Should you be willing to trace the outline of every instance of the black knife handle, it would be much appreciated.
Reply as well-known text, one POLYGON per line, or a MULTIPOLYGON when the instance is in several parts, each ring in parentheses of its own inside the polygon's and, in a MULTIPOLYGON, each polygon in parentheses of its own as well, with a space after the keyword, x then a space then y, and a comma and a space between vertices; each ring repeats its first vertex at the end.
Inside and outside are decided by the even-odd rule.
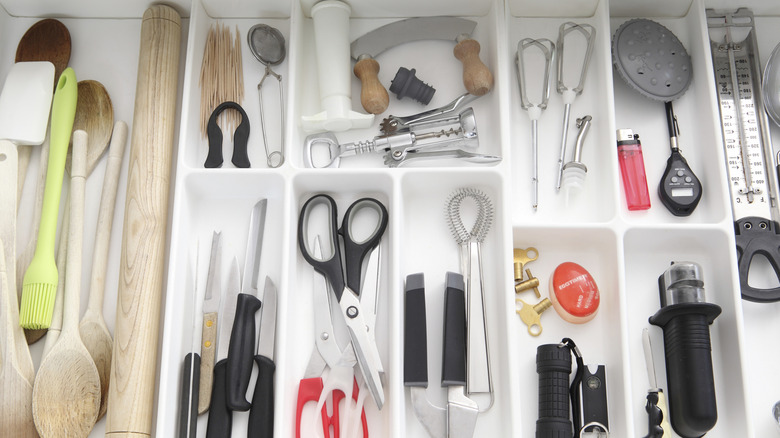
POLYGON ((256 330, 255 315, 261 306, 261 301, 252 295, 241 293, 237 299, 237 312, 233 323, 229 345, 226 370, 226 382, 227 406, 233 411, 248 411, 252 405, 245 398, 252 372, 256 330))
POLYGON ((197 428, 199 393, 200 367, 200 355, 192 352, 185 356, 182 369, 182 375, 180 399, 179 422, 178 436, 181 438, 197 438, 197 428))
POLYGON ((253 438, 272 438, 274 426, 274 379, 275 365, 272 360, 264 356, 257 355, 253 358, 258 365, 259 373, 257 379, 252 401, 252 407, 249 414, 248 431, 248 437, 253 438))
POLYGON ((464 282, 462 275, 448 272, 446 278, 444 328, 442 371, 442 386, 466 386, 466 320, 464 282))
POLYGON ((224 359, 217 362, 214 367, 214 375, 208 420, 206 438, 230 438, 232 431, 232 412, 227 406, 225 381, 226 377, 226 360, 224 359))
POLYGON ((661 425, 663 418, 663 412, 658 405, 659 399, 659 393, 654 391, 649 391, 647 395, 647 401, 645 409, 648 414, 648 435, 644 438, 663 438, 664 431, 661 425))
POLYGON ((428 384, 427 364, 427 328, 425 298, 424 277, 422 273, 407 275, 406 284, 404 352, 404 385, 411 387, 418 386, 427 388, 428 384))

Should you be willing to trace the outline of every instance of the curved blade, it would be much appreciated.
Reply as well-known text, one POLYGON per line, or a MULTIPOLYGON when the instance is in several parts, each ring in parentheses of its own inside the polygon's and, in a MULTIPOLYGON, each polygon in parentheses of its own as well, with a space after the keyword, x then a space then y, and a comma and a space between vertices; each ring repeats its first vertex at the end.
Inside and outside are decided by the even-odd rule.
POLYGON ((435 16, 437 17, 417 17, 393 22, 378 28, 356 39, 350 46, 352 58, 356 59, 362 55, 376 56, 385 50, 398 45, 414 41, 440 39, 455 41, 456 37, 462 34, 471 34, 475 28, 477 23, 471 20, 455 17, 435 16))

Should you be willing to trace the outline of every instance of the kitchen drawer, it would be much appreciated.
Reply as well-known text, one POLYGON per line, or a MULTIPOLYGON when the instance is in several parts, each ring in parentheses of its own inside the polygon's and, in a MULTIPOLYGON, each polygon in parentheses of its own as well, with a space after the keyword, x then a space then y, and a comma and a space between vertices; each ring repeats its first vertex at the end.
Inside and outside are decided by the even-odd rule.
MULTIPOLYGON (((386 406, 380 411, 368 397, 365 408, 372 437, 428 436, 416 417, 403 381, 404 280, 408 274, 424 272, 427 288, 429 399, 443 406, 447 393, 439 388, 444 274, 459 269, 458 247, 450 233, 444 213, 448 196, 460 187, 475 187, 490 197, 495 208, 492 227, 482 247, 491 365, 495 397, 492 407, 479 415, 474 436, 533 437, 537 415, 536 347, 569 337, 578 343, 586 363, 606 364, 611 434, 622 438, 647 434, 645 399, 648 384, 641 341, 641 329, 649 327, 654 346, 658 381, 666 389, 661 330, 646 322, 659 308, 657 279, 673 260, 701 263, 708 300, 724 310, 710 328, 719 420, 707 437, 766 437, 778 434, 770 412, 780 386, 771 334, 779 332, 778 304, 753 304, 740 299, 733 226, 705 14, 706 7, 733 8, 727 1, 566 0, 559 2, 516 0, 395 1, 351 0, 350 41, 379 26, 405 17, 447 15, 475 19, 481 59, 495 75, 494 90, 473 102, 481 142, 476 152, 500 156, 502 161, 481 166, 450 160, 424 160, 399 168, 386 168, 378 152, 343 159, 340 169, 312 169, 305 166, 302 146, 307 135, 299 120, 320 111, 311 0, 263 1, 179 0, 171 3, 183 17, 177 129, 164 302, 161 327, 154 436, 176 436, 181 360, 191 347, 193 333, 200 335, 200 317, 193 328, 193 292, 203 293, 212 230, 223 231, 223 268, 235 256, 242 267, 249 213, 258 198, 269 199, 260 274, 270 276, 279 289, 276 347, 275 437, 294 437, 296 394, 314 343, 312 290, 313 274, 297 247, 297 221, 302 204, 314 193, 328 192, 342 211, 359 196, 374 196, 387 207, 390 218, 381 253, 377 340, 385 371, 386 406), (571 118, 594 117, 581 157, 588 170, 583 190, 569 201, 553 187, 563 112, 562 100, 552 84, 549 105, 539 120, 539 207, 532 208, 531 121, 521 105, 514 61, 518 41, 525 37, 557 39, 559 25, 568 21, 591 24, 596 29, 594 50, 582 93, 572 104, 571 118), (675 102, 682 151, 705 188, 701 202, 691 217, 674 217, 663 207, 655 189, 669 154, 663 105, 640 96, 614 74, 610 53, 612 33, 626 20, 637 17, 655 19, 677 34, 693 59, 693 81, 686 93, 675 102), (245 108, 251 124, 249 147, 250 169, 237 169, 229 162, 230 146, 224 147, 225 165, 218 169, 203 169, 209 144, 200 134, 200 71, 208 29, 218 21, 241 33, 245 108), (514 310, 512 248, 538 248, 539 258, 526 266, 540 279, 542 296, 548 296, 548 279, 557 265, 571 260, 590 271, 601 291, 601 307, 593 320, 580 326, 563 321, 552 309, 541 315, 542 334, 533 338, 514 310), (280 168, 268 168, 262 144, 256 86, 264 71, 246 46, 246 31, 259 22, 279 28, 287 42, 287 59, 272 69, 283 76, 285 112, 277 111, 274 81, 264 93, 269 143, 273 148, 284 138, 285 163, 280 168), (615 130, 626 127, 641 135, 652 206, 648 211, 628 212, 618 169, 615 130)), ((57 17, 70 29, 74 51, 70 63, 79 79, 99 79, 111 95, 116 119, 132 123, 141 14, 149 4, 138 0, 110 6, 94 0, 73 2, 0 0, 0 78, 8 73, 19 37, 40 17, 57 17)), ((452 42, 419 41, 390 49, 378 56, 380 81, 388 86, 398 67, 416 68, 418 77, 438 90, 427 108, 442 106, 464 92, 460 64, 452 55, 452 42)), ((105 315, 113 333, 127 168, 122 173, 109 259, 105 315)), ((743 5, 754 9, 762 65, 780 39, 780 6, 769 0, 749 0, 743 5)), ((87 181, 86 230, 94 229, 105 158, 87 181)), ((20 209, 17 248, 27 241, 33 190, 26 188, 20 209)), ((370 127, 335 133, 341 143, 369 140, 379 134, 380 115, 370 127)), ((387 114, 406 115, 426 110, 418 103, 391 97, 387 114)), ((760 264, 750 284, 776 285, 767 263, 760 264)), ((247 414, 234 414, 234 436, 246 435, 247 414)), ((362 112, 359 81, 352 76, 352 109, 362 112)), ((304 410, 306 436, 312 436, 314 406, 304 410)), ((34 152, 26 185, 32 187, 38 175, 34 152)), ((85 260, 91 260, 93 233, 85 232, 85 260)), ((103 436, 106 421, 101 419, 90 436, 103 436)), ((516 296, 532 304, 538 301, 531 291, 516 296)), ((543 68, 539 58, 530 57, 529 71, 543 68)), ((207 415, 199 417, 199 436, 205 436, 207 415)), ((39 363, 42 344, 32 345, 34 362, 39 363)), ((569 152, 578 131, 569 124, 569 152)), ((85 263, 83 286, 87 289, 90 267, 85 263)), ((566 51, 582 51, 575 42, 566 51)))

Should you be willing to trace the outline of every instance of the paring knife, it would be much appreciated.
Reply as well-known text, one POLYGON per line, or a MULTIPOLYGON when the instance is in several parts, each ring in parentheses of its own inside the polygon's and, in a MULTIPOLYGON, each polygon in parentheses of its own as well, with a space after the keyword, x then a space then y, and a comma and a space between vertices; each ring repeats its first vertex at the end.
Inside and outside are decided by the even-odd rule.
MULTIPOLYGON (((194 275, 192 273, 192 263, 188 264, 188 278, 194 278, 192 318, 192 343, 190 352, 185 356, 182 371, 181 392, 180 403, 178 436, 181 438, 197 438, 197 428, 199 388, 198 388, 200 377, 200 356, 197 352, 198 339, 196 335, 197 322, 198 276, 198 265, 196 256, 194 275)), ((198 254, 197 243, 195 253, 198 254)))
POLYGON ((662 390, 657 385, 652 348, 648 330, 646 327, 643 331, 643 345, 647 368, 648 376, 650 383, 650 388, 647 395, 647 403, 645 408, 648 414, 648 435, 644 438, 658 438, 671 437, 671 427, 668 418, 668 411, 664 394, 662 390))
POLYGON ((216 350, 216 341, 218 322, 218 311, 220 304, 222 292, 221 285, 221 233, 214 231, 212 240, 210 260, 203 305, 202 307, 203 317, 201 343, 201 354, 198 414, 203 414, 208 410, 212 391, 214 362, 216 350))
POLYGON ((234 411, 248 411, 252 405, 246 398, 246 393, 252 373, 256 326, 255 321, 255 313, 261 308, 261 303, 257 296, 258 292, 259 258, 262 248, 267 203, 266 199, 261 199, 254 207, 251 214, 244 269, 244 274, 241 291, 237 299, 237 313, 233 324, 228 351, 226 376, 227 382, 227 399, 228 407, 234 411))
POLYGON ((239 283, 240 271, 238 261, 234 258, 230 268, 225 298, 222 302, 217 343, 217 361, 214 367, 213 385, 210 404, 206 438, 225 438, 231 436, 232 426, 232 412, 227 405, 226 380, 227 357, 232 325, 236 311, 237 296, 240 290, 239 283))
POLYGON ((258 366, 259 372, 253 396, 248 426, 248 437, 273 437, 274 421, 274 375, 275 369, 274 356, 275 330, 277 306, 277 290, 270 278, 266 277, 264 291, 262 316, 257 346, 257 354, 253 357, 258 366))

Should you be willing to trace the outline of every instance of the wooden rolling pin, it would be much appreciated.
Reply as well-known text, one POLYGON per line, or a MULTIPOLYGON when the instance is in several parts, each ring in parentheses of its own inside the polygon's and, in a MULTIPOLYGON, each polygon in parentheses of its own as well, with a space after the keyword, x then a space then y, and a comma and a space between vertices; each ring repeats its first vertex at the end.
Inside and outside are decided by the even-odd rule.
POLYGON ((106 437, 146 438, 152 435, 152 430, 161 301, 163 297, 164 285, 165 248, 169 207, 168 200, 173 151, 181 35, 181 17, 169 6, 155 5, 145 11, 141 28, 141 39, 130 153, 115 327, 115 339, 111 368, 106 429, 106 437))

